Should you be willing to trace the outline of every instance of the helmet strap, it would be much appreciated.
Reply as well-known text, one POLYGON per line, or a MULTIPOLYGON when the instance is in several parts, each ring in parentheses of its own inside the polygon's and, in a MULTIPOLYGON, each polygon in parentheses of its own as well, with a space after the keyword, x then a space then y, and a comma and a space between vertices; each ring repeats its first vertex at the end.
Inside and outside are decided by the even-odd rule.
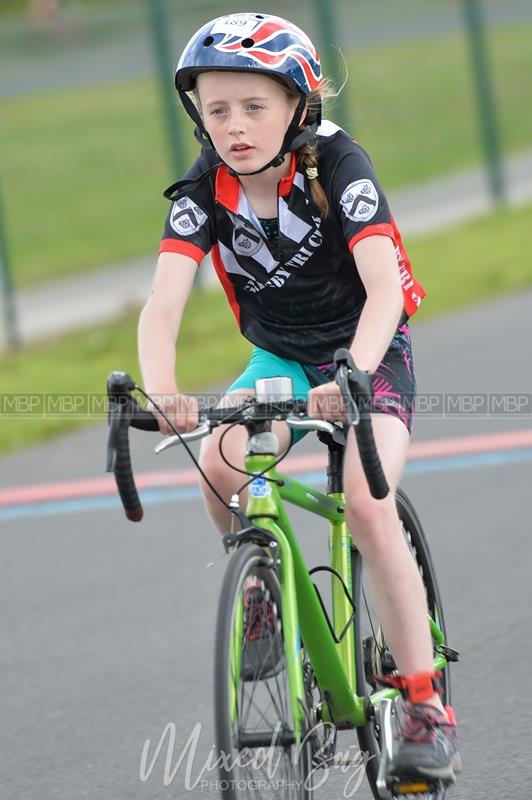
POLYGON ((211 139, 205 128, 200 114, 196 106, 182 87, 178 84, 177 88, 180 98, 188 114, 196 124, 197 126, 194 132, 194 136, 202 146, 207 146, 214 147, 211 139))

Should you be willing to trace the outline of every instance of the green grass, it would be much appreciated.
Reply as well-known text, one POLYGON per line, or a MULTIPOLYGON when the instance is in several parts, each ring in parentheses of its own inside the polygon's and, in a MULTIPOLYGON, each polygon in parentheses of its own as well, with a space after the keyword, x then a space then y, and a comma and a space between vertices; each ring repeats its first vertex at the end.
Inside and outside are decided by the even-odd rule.
MULTIPOLYGON (((368 149, 386 189, 418 182, 482 163, 483 156, 469 51, 462 36, 454 35, 370 48, 371 59, 358 56, 349 58, 349 87, 355 98, 352 115, 358 140, 368 149)), ((532 73, 532 29, 530 25, 492 28, 488 42, 494 78, 493 89, 499 117, 501 146, 506 153, 532 147, 532 116, 524 110, 532 106, 532 81, 523 80, 523 75, 532 73)))
MULTIPOLYGON (((424 284, 428 294, 423 306, 414 319, 413 324, 532 284, 532 256, 525 243, 525 235, 532 212, 531 205, 517 209, 505 210, 435 235, 421 237, 406 242, 417 276, 424 284)), ((110 326, 102 326, 30 348, 0 359, 4 400, 10 393, 102 393, 108 371, 123 368, 140 381, 136 352, 136 334, 137 314, 110 326)), ((250 346, 240 337, 224 296, 220 291, 211 291, 194 294, 187 309, 178 347, 178 377, 181 387, 188 391, 200 390, 206 386, 221 385, 235 375, 246 362, 250 346)), ((87 423, 91 420, 27 418, 4 419, 0 429, 0 451, 13 450, 87 423)))
POLYGON ((5 170, 6 222, 9 234, 13 279, 20 286, 118 260, 156 250, 168 204, 161 192, 172 179, 166 167, 166 154, 158 111, 158 99, 153 83, 146 81, 57 93, 35 95, 30 100, 25 96, 4 102, 4 115, 0 128, 0 150, 10 154, 5 170))
POLYGON ((532 253, 525 243, 532 213, 532 204, 517 208, 502 209, 491 215, 479 218, 459 227, 406 241, 406 245, 415 270, 427 292, 427 296, 415 318, 417 322, 437 316, 532 285, 532 253))
MULTIPOLYGON (((148 80, 20 96, 0 101, 0 131, 1 177, 14 282, 19 286, 156 251, 167 205, 160 193, 175 178, 170 167, 157 87, 153 81, 148 80)), ((394 42, 345 52, 351 76, 339 102, 348 106, 356 137, 370 151, 385 190, 437 176, 481 162, 481 157, 468 52, 463 37, 453 34, 422 40, 394 42)), ((523 78, 532 73, 532 24, 491 27, 489 37, 496 77, 495 87, 500 109, 504 149, 508 152, 532 147, 532 82, 523 78)), ((183 147, 188 164, 197 150, 188 122, 184 128, 183 147)))
MULTIPOLYGON (((15 354, 0 359, 0 369, 2 376, 3 414, 9 403, 10 394, 39 394, 43 393, 80 395, 105 392, 105 380, 109 372, 115 369, 128 371, 139 382, 141 377, 136 355, 136 335, 138 316, 136 312, 111 325, 103 325, 56 340, 25 348, 15 354)), ((237 372, 245 362, 251 346, 239 335, 235 320, 220 291, 199 291, 192 297, 186 311, 178 351, 178 375, 180 387, 187 391, 200 390, 207 383, 211 386, 221 385, 228 376, 237 372), (207 374, 204 363, 209 365, 207 374)), ((5 419, 0 427, 0 452, 14 449, 90 423, 90 420, 73 419, 67 415, 63 418, 26 417, 5 419)))

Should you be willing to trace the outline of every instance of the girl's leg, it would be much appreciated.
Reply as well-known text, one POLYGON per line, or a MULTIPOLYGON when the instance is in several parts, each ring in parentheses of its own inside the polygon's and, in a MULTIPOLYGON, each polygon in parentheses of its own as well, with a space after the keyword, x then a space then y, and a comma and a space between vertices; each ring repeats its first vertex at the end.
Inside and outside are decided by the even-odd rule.
MULTIPOLYGON (((400 674, 408 675, 433 671, 433 649, 427 618, 428 612, 424 588, 417 566, 409 550, 402 531, 395 504, 395 492, 406 460, 409 443, 409 433, 404 424, 395 415, 375 413, 371 415, 376 444, 390 489, 389 495, 384 500, 376 500, 371 496, 360 460, 353 430, 349 433, 345 463, 346 518, 354 540, 359 548, 366 563, 374 602, 387 641, 400 674)), ((435 693, 429 703, 441 709, 440 697, 435 693)))

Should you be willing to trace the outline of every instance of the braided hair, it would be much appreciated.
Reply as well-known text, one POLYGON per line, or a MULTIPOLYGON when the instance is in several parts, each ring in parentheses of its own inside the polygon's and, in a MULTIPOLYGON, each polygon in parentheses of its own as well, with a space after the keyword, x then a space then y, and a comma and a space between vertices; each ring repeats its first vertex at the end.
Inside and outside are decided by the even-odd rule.
MULTIPOLYGON (((319 209, 323 218, 326 218, 330 213, 330 204, 325 191, 319 180, 318 166, 318 149, 316 141, 306 143, 297 150, 298 165, 302 168, 309 180, 310 190, 312 200, 319 209)), ((318 107, 326 98, 337 96, 330 81, 323 81, 320 89, 314 91, 308 94, 307 101, 308 118, 312 120, 315 116, 318 107)))

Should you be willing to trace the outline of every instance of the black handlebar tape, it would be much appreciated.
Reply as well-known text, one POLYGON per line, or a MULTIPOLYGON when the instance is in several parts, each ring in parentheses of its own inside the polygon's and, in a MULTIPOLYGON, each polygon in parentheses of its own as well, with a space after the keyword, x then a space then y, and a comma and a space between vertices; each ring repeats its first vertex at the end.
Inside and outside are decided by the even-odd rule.
MULTIPOLYGON (((384 499, 389 493, 389 487, 382 466, 375 442, 370 414, 371 388, 371 377, 357 368, 349 350, 341 347, 333 356, 338 369, 343 364, 347 371, 347 380, 352 398, 358 407, 359 413, 359 423, 354 427, 361 461, 371 494, 376 499, 384 499)), ((344 388, 347 389, 344 382, 344 388)))
POLYGON ((376 446, 373 433, 371 417, 365 413, 361 414, 359 424, 355 428, 355 432, 361 460, 371 494, 377 500, 384 499, 389 493, 389 486, 387 482, 376 446))
POLYGON ((121 418, 119 423, 116 440, 116 456, 114 468, 114 473, 117 486, 126 516, 130 521, 139 522, 143 519, 143 510, 134 481, 130 456, 128 429, 128 421, 123 412, 129 413, 126 408, 121 411, 121 418))
POLYGON ((129 424, 135 428, 147 431, 159 431, 159 425, 155 416, 150 412, 140 407, 134 398, 130 398, 132 402, 130 404, 130 415, 129 424))

